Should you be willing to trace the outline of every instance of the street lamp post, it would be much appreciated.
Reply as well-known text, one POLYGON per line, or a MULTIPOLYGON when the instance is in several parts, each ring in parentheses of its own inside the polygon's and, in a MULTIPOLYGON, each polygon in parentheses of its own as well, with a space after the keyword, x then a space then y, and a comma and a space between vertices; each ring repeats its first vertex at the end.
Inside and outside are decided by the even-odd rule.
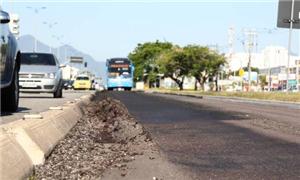
MULTIPOLYGON (((60 41, 64 36, 63 35, 59 36, 53 35, 51 36, 59 42, 62 42, 60 41)), ((57 48, 57 57, 59 60, 60 56, 60 52, 59 48, 60 44, 59 45, 57 48)))
POLYGON ((288 59, 286 71, 286 76, 287 74, 286 81, 287 81, 286 84, 286 89, 287 89, 286 91, 288 94, 289 90, 289 78, 290 62, 291 46, 292 36, 293 24, 295 20, 294 19, 294 10, 295 0, 292 0, 291 9, 291 19, 289 21, 290 25, 289 32, 288 49, 288 59))
POLYGON ((251 91, 251 65, 252 55, 252 51, 254 47, 255 46, 256 46, 255 40, 257 39, 257 33, 255 29, 248 29, 250 30, 245 30, 244 32, 247 39, 246 40, 246 44, 245 42, 247 52, 248 54, 248 66, 247 64, 248 68, 248 91, 251 91))
MULTIPOLYGON (((44 25, 48 25, 50 31, 55 25, 59 24, 56 22, 54 22, 52 23, 44 21, 43 23, 44 25)), ((52 53, 52 48, 49 44, 49 53, 52 53)))
MULTIPOLYGON (((36 8, 32 7, 27 7, 27 9, 32 9, 36 15, 37 16, 38 15, 39 11, 47 9, 46 7, 40 7, 36 8)), ((37 52, 37 39, 34 35, 34 40, 35 38, 34 43, 34 52, 37 52)), ((35 29, 36 30, 36 34, 38 30, 37 29, 37 25, 35 29)))

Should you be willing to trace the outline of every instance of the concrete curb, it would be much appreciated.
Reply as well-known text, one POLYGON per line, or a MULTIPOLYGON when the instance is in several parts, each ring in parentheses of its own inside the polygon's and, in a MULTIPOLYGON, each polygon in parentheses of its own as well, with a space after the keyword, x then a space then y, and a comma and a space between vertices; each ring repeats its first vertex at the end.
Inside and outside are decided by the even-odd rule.
POLYGON ((186 94, 179 93, 167 92, 163 92, 149 91, 144 91, 145 93, 156 94, 160 94, 175 95, 179 96, 192 97, 202 99, 203 99, 203 96, 202 95, 198 95, 186 94))
POLYGON ((61 139, 65 137, 66 135, 77 122, 83 116, 82 107, 90 102, 93 96, 94 95, 88 95, 82 97, 78 100, 64 104, 61 111, 60 109, 51 110, 41 113, 42 119, 23 119, 0 126, 0 179, 5 180, 24 179, 30 175, 35 165, 43 164, 46 158, 61 139))

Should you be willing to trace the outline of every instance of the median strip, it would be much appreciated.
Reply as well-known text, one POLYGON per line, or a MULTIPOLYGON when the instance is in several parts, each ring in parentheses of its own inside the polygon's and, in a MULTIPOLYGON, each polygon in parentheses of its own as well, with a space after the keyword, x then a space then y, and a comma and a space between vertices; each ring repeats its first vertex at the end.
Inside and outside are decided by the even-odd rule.
POLYGON ((27 178, 32 172, 34 165, 42 164, 46 158, 61 139, 63 139, 70 130, 83 115, 82 107, 89 103, 93 96, 85 96, 85 98, 78 102, 69 104, 63 108, 57 107, 48 108, 51 110, 38 114, 32 114, 24 115, 23 119, 0 126, 0 152, 1 156, 0 171, 0 179, 8 179, 10 180, 27 178))
POLYGON ((122 179, 182 179, 183 176, 178 176, 177 170, 174 170, 160 155, 157 147, 153 141, 150 135, 129 113, 126 107, 120 101, 100 95, 98 99, 83 107, 84 115, 72 129, 65 138, 60 141, 54 149, 43 165, 35 166, 35 172, 30 179, 122 179))

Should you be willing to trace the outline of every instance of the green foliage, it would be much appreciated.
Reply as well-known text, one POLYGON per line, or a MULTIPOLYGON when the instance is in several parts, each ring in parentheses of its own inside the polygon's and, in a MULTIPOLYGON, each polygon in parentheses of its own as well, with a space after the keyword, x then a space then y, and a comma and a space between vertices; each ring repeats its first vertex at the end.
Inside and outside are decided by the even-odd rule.
POLYGON ((266 80, 266 75, 260 75, 259 78, 260 85, 263 90, 264 86, 268 85, 267 78, 266 80))
POLYGON ((154 42, 147 42, 142 44, 138 44, 138 45, 128 56, 129 59, 131 59, 135 67, 135 72, 134 76, 135 80, 145 80, 143 81, 149 80, 151 81, 156 78, 157 72, 158 74, 158 69, 156 65, 156 61, 158 56, 164 51, 172 48, 172 44, 168 42, 161 42, 158 41, 154 42), (144 78, 144 74, 148 74, 148 79, 143 79, 144 78))
POLYGON ((142 44, 138 44, 134 51, 130 53, 128 57, 132 60, 135 66, 135 80, 140 80, 143 78, 144 81, 155 81, 159 72, 166 77, 168 77, 175 81, 178 85, 180 89, 182 89, 184 78, 187 76, 191 76, 195 77, 198 82, 203 86, 207 79, 215 76, 219 73, 220 69, 225 63, 225 59, 223 55, 220 55, 216 52, 211 50, 207 47, 196 45, 189 45, 182 48, 178 46, 173 45, 168 42, 161 42, 158 41, 154 42, 149 42, 142 44), (146 80, 144 74, 147 74, 146 80))
MULTIPOLYGON (((194 76, 197 81, 201 84, 202 89, 204 88, 204 84, 208 78, 210 78, 216 76, 220 70, 221 66, 223 66, 224 65, 226 61, 224 56, 220 55, 214 51, 211 51, 209 48, 196 45, 189 45, 185 47, 184 46, 184 51, 187 57, 190 64, 190 72, 189 70, 190 75, 194 76)), ((196 85, 195 88, 196 90, 196 85)))
MULTIPOLYGON (((253 67, 251 67, 251 72, 255 72, 259 73, 259 68, 253 67)), ((234 75, 234 73, 237 77, 239 74, 239 70, 238 70, 234 72, 229 73, 231 74, 229 75, 234 75)), ((244 67, 242 68, 246 73, 248 71, 248 67, 244 67)))
POLYGON ((157 61, 160 73, 164 74, 165 77, 169 77, 177 83, 180 89, 184 88, 183 87, 183 83, 185 76, 189 76, 190 64, 188 61, 188 59, 183 49, 177 46, 176 46, 171 49, 162 53, 159 57, 157 61))

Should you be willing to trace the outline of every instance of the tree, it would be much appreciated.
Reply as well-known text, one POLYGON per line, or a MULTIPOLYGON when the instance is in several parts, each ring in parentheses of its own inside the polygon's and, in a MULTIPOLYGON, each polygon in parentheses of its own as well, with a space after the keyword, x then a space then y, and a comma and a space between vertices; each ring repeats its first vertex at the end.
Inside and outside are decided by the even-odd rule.
POLYGON ((218 91, 218 75, 221 70, 221 68, 226 62, 225 58, 224 56, 219 54, 214 51, 212 51, 209 56, 209 60, 208 67, 209 77, 211 78, 215 78, 215 83, 216 91, 218 91))
POLYGON ((156 62, 157 58, 159 57, 162 52, 170 49, 173 47, 172 43, 166 42, 161 42, 158 41, 154 42, 147 42, 142 44, 138 44, 134 51, 129 54, 128 58, 132 60, 135 67, 135 71, 134 76, 135 81, 139 80, 143 80, 145 82, 149 81, 149 84, 156 81, 157 76, 158 72, 158 68, 156 62))
POLYGON ((158 67, 159 67, 159 71, 164 74, 164 77, 168 77, 175 81, 178 86, 180 90, 183 90, 183 83, 186 76, 188 76, 189 72, 189 64, 187 60, 186 55, 183 50, 183 49, 177 46, 169 50, 163 52, 157 61, 158 67))
MULTIPOLYGON (((189 64, 190 69, 189 74, 195 77, 196 81, 195 86, 195 90, 197 90, 197 86, 196 84, 198 81, 201 86, 201 89, 204 90, 204 85, 208 78, 211 78, 216 77, 220 70, 220 67, 224 65, 226 61, 224 56, 220 55, 216 52, 211 50, 207 47, 200 46, 196 45, 189 45, 183 48, 186 55, 187 60, 189 64)), ((215 81, 216 85, 217 87, 217 81, 215 81)))
POLYGON ((267 79, 266 75, 260 75, 259 78, 259 80, 261 88, 262 89, 264 90, 264 87, 268 85, 267 79))
POLYGON ((204 84, 206 81, 208 77, 208 73, 206 73, 206 67, 208 63, 208 58, 209 50, 207 47, 203 47, 196 45, 189 45, 183 48, 186 55, 187 60, 189 63, 189 65, 190 69, 189 74, 194 77, 196 81, 195 84, 195 90, 197 90, 197 82, 199 82, 203 90, 204 88, 204 84))

